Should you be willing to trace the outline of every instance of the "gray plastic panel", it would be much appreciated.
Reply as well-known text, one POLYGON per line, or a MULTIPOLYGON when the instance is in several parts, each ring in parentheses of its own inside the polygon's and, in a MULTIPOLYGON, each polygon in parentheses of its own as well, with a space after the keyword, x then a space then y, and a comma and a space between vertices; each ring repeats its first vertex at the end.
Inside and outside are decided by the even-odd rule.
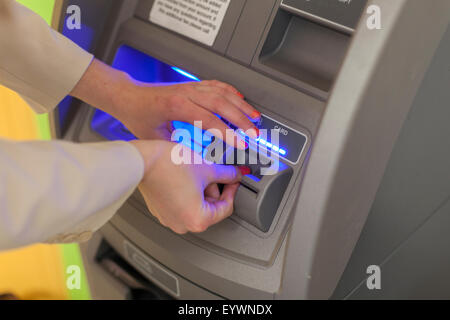
MULTIPOLYGON (((391 157, 367 221, 357 245, 336 291, 334 297, 341 298, 347 295, 365 276, 365 270, 369 264, 380 264, 384 261, 409 237, 437 210, 450 194, 450 124, 450 109, 448 105, 450 98, 450 69, 442 66, 450 65, 450 27, 446 33, 419 90, 391 157)), ((430 251, 434 250, 432 245, 430 251)), ((421 250, 422 246, 416 249, 421 250)))
POLYGON ((350 29, 355 29, 359 21, 368 0, 313 0, 315 1, 307 0, 282 0, 282 7, 293 11, 297 10, 322 19, 327 20, 350 29))
MULTIPOLYGON (((448 25, 450 17, 450 1, 435 1, 432 6, 421 0, 400 0, 392 1, 372 0, 368 3, 379 5, 383 13, 383 29, 373 32, 364 27, 358 28, 330 98, 313 148, 297 205, 297 210, 292 227, 284 271, 281 298, 329 298, 335 289, 357 242, 374 200, 396 141, 425 74, 448 25)), ((384 233, 384 225, 377 230, 384 233)))
POLYGON ((129 290, 126 285, 116 279, 101 266, 95 260, 98 249, 102 240, 102 235, 98 232, 96 232, 91 239, 87 242, 80 244, 80 250, 83 261, 83 265, 85 269, 90 291, 91 299, 96 300, 124 300, 129 290))
MULTIPOLYGON (((281 270, 285 247, 285 240, 276 259, 271 267, 265 268, 246 264, 208 250, 199 250, 197 245, 189 241, 189 237, 177 235, 150 219, 133 206, 131 202, 127 202, 114 217, 109 224, 102 228, 102 232, 110 244, 117 250, 123 254, 123 237, 119 234, 125 234, 126 238, 157 261, 182 277, 222 297, 236 299, 273 299, 273 294, 278 291, 281 280, 281 270), (116 230, 111 229, 112 224, 116 230)), ((184 298, 183 289, 180 287, 180 297, 184 298)))
POLYGON ((271 29, 259 54, 255 61, 254 66, 263 71, 272 73, 289 81, 300 86, 311 86, 325 93, 330 91, 349 44, 350 40, 350 36, 310 21, 304 18, 298 17, 286 12, 279 11, 274 21, 271 29))
POLYGON ((282 0, 278 0, 266 27, 251 64, 252 68, 269 75, 297 89, 323 100, 327 99, 338 70, 341 65, 351 37, 347 34, 329 28, 305 18, 281 9, 280 5, 282 0))
POLYGON ((386 261, 381 262, 381 290, 367 290, 365 278, 351 293, 347 298, 352 299, 442 299, 446 300, 450 299, 450 278, 449 274, 450 264, 450 252, 448 246, 450 242, 450 200, 437 211, 428 222, 419 229, 404 243, 391 254, 386 261))
MULTIPOLYGON (((179 296, 172 296, 178 299, 201 299, 210 300, 221 299, 221 297, 216 295, 205 289, 195 285, 190 281, 182 277, 175 272, 158 263, 158 267, 165 269, 167 273, 176 278, 179 296)), ((106 224, 101 230, 101 234, 116 251, 126 260, 132 265, 136 264, 128 255, 126 249, 126 244, 130 242, 128 237, 126 237, 122 234, 110 224, 106 224)), ((137 246, 133 242, 132 246, 138 250, 142 255, 142 249, 137 246)), ((147 259, 154 261, 154 259, 149 253, 145 253, 147 259)), ((146 277, 151 281, 153 281, 152 277, 146 277)), ((167 293, 172 294, 168 290, 167 293)))
POLYGON ((247 0, 244 8, 226 53, 230 57, 237 60, 245 65, 249 65, 255 53, 263 33, 275 4, 277 0, 247 0))
POLYGON ((293 169, 281 162, 278 162, 279 169, 277 174, 263 176, 260 181, 249 184, 243 183, 236 195, 234 209, 234 214, 243 219, 263 232, 267 232, 271 227, 280 204, 285 194, 288 185, 292 176, 293 169))
MULTIPOLYGON (((220 54, 225 54, 226 50, 228 46, 244 6, 247 0, 232 0, 229 5, 228 10, 225 16, 223 21, 222 26, 212 47, 213 50, 222 53, 220 54)), ((136 11, 136 16, 150 23, 149 18, 150 12, 152 7, 155 0, 140 0, 138 7, 136 11)), ((203 45, 197 42, 195 42, 199 45, 203 45)), ((184 36, 178 35, 182 38, 184 36)), ((210 47, 204 46, 208 48, 210 47)))

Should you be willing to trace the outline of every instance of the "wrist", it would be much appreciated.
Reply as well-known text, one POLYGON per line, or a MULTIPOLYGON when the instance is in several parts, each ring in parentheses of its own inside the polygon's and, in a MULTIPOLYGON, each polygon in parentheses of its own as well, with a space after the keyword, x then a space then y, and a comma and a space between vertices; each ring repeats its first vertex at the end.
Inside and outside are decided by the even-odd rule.
POLYGON ((134 85, 133 85, 131 77, 127 74, 121 71, 115 70, 116 74, 111 84, 110 89, 109 100, 107 104, 98 107, 98 108, 120 120, 123 123, 127 114, 131 114, 130 109, 133 105, 130 99, 134 90, 134 85))
POLYGON ((150 171, 154 164, 158 159, 162 149, 162 145, 163 141, 153 140, 136 140, 128 142, 135 147, 140 154, 143 160, 144 166, 144 176, 150 171))
POLYGON ((70 95, 79 99, 91 105, 116 117, 120 117, 123 112, 123 101, 126 101, 123 96, 130 92, 136 86, 132 78, 126 73, 113 68, 96 59, 94 59, 83 76, 70 94, 70 95))

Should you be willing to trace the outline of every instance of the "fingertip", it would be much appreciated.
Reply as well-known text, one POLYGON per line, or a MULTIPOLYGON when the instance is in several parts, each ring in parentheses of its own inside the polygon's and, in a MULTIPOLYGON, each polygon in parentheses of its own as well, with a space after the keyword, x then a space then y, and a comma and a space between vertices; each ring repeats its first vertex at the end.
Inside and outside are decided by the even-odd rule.
POLYGON ((239 143, 239 148, 243 150, 249 149, 248 148, 249 146, 247 142, 243 140, 240 140, 239 143))
POLYGON ((250 118, 251 116, 252 120, 259 120, 261 117, 261 113, 259 111, 255 110, 251 113, 250 118))
POLYGON ((234 148, 242 150, 247 150, 249 146, 247 142, 237 134, 235 132, 232 136, 226 135, 226 143, 234 148))
POLYGON ((236 183, 241 181, 243 177, 242 171, 241 171, 239 167, 235 166, 234 167, 234 168, 236 172, 236 183))
POLYGON ((246 131, 245 130, 245 134, 254 139, 257 139, 260 135, 260 131, 258 127, 254 126, 253 127, 246 131))

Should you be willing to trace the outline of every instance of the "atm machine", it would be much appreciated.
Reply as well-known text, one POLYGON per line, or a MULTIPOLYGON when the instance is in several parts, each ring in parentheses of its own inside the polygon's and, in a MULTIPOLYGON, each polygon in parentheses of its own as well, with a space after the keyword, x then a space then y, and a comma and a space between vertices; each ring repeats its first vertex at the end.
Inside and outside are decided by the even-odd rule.
MULTIPOLYGON (((159 224, 147 209, 140 194, 136 192, 115 215, 82 250, 93 299, 384 299, 450 298, 450 87, 450 0, 395 0, 209 0, 72 0, 63 2, 63 17, 67 19, 66 8, 77 4, 81 9, 81 29, 72 30, 61 18, 60 31, 107 63, 130 74, 138 80, 150 82, 176 82, 215 79, 232 84, 263 114, 260 128, 280 130, 279 145, 274 148, 269 140, 251 141, 250 148, 271 149, 271 159, 280 163, 278 174, 261 177, 258 165, 252 166, 252 176, 244 177, 237 195, 234 215, 200 234, 177 235, 159 224), (380 267, 381 289, 367 286, 372 265, 380 267)), ((66 98, 57 109, 57 129, 60 138, 80 142, 135 139, 133 135, 116 119, 77 100, 66 98)))

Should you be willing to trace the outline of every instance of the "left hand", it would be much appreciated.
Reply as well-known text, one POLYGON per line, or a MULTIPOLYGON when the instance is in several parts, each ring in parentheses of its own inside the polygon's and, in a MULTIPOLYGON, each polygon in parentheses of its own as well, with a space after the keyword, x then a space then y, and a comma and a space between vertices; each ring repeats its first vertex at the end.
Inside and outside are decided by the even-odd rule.
POLYGON ((171 125, 172 121, 180 121, 192 124, 196 121, 202 121, 202 130, 216 129, 221 132, 223 140, 228 144, 241 149, 245 149, 245 143, 237 134, 227 135, 226 130, 230 128, 214 114, 216 114, 226 119, 254 138, 258 137, 259 131, 249 119, 259 119, 261 114, 244 100, 242 94, 232 86, 219 81, 214 81, 191 82, 175 84, 159 84, 138 82, 126 74, 110 67, 95 59, 77 86, 73 91, 72 95, 112 115, 121 121, 133 134, 142 139, 163 139, 170 140, 172 130, 171 125))

